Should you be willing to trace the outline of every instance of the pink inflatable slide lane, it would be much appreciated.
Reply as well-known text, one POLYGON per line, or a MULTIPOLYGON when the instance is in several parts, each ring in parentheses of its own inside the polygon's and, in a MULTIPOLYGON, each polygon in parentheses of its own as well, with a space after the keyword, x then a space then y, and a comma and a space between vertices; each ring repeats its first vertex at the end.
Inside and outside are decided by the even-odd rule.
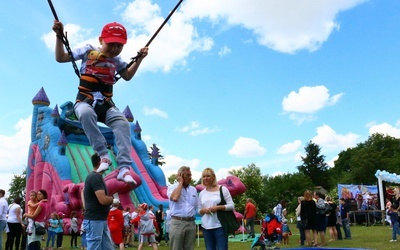
POLYGON ((168 202, 166 191, 166 187, 161 187, 152 179, 142 161, 134 148, 132 146, 131 151, 131 156, 137 167, 136 172, 141 176, 143 181, 141 186, 134 190, 139 196, 148 203, 156 205, 157 204, 168 202))
MULTIPOLYGON (((32 143, 30 157, 28 161, 28 167, 29 175, 27 181, 26 188, 28 195, 31 190, 36 191, 40 189, 46 190, 48 195, 49 213, 56 211, 64 214, 65 216, 64 221, 66 225, 66 234, 68 231, 70 218, 68 218, 72 210, 78 213, 78 218, 80 218, 82 214, 82 199, 81 194, 84 184, 83 182, 78 183, 74 183, 70 180, 61 180, 60 175, 51 163, 44 161, 38 145, 32 143)), ((122 182, 117 180, 118 170, 115 170, 106 175, 104 178, 108 191, 109 196, 117 193, 122 205, 125 207, 127 206, 134 207, 130 195, 131 191, 141 185, 142 182, 139 176, 130 168, 130 173, 134 178, 137 183, 135 185, 122 182)))

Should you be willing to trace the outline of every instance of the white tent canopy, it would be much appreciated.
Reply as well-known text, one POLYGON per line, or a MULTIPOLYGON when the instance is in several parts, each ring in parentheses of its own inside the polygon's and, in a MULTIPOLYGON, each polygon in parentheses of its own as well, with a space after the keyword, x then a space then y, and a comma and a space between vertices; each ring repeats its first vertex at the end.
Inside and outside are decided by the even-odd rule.
POLYGON ((381 210, 384 210, 385 205, 384 203, 385 201, 384 196, 385 190, 383 190, 383 186, 382 182, 384 181, 392 183, 400 183, 400 175, 394 174, 395 173, 390 173, 384 170, 383 171, 379 170, 378 169, 375 175, 378 179, 378 188, 380 197, 380 202, 381 210))

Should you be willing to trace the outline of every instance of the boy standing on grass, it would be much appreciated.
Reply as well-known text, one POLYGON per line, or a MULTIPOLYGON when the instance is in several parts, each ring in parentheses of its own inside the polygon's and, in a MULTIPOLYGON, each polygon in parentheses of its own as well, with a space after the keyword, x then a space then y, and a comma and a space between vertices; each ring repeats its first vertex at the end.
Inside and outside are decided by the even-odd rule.
POLYGON ((400 236, 400 231, 398 219, 399 218, 397 206, 394 204, 392 204, 389 209, 388 213, 387 214, 390 218, 391 223, 392 227, 392 240, 391 238, 390 242, 397 242, 397 234, 399 234, 400 236))

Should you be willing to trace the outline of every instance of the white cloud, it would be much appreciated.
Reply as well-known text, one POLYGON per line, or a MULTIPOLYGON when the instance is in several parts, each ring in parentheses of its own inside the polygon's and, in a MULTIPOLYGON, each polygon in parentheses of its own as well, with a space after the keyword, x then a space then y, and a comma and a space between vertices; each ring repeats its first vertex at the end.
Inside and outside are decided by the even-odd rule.
MULTIPOLYGON (((149 54, 141 65, 141 70, 138 72, 149 71, 160 71, 169 72, 174 66, 185 65, 186 59, 192 51, 197 51, 201 52, 210 50, 214 44, 213 39, 205 35, 201 37, 197 32, 194 26, 178 9, 168 22, 153 41, 150 47, 149 54)), ((161 15, 160 7, 156 4, 152 4, 150 0, 137 0, 130 3, 125 6, 119 5, 116 11, 120 11, 123 23, 128 33, 128 40, 121 55, 124 60, 129 61, 141 47, 145 46, 156 31, 163 22, 165 17, 161 15)), ((99 45, 98 38, 101 31, 99 30, 94 31, 76 24, 64 23, 64 30, 68 32, 68 37, 69 43, 72 49, 76 48, 88 43, 95 46, 99 45)), ((55 36, 53 31, 43 35, 42 39, 50 50, 54 52, 55 42, 55 36)))
POLYGON ((370 124, 366 126, 369 126, 369 134, 371 135, 375 133, 378 133, 391 136, 396 138, 400 138, 400 127, 398 122, 397 121, 396 126, 393 126, 385 122, 386 123, 376 124, 370 124))
POLYGON ((159 117, 167 119, 169 114, 164 111, 159 110, 158 108, 154 108, 144 107, 143 109, 143 113, 148 116, 159 116, 159 117))
POLYGON ((217 127, 213 128, 211 128, 205 127, 207 128, 197 129, 199 130, 194 130, 189 133, 189 135, 194 136, 205 134, 215 133, 220 131, 221 130, 217 127))
POLYGON ((228 176, 229 176, 228 172, 234 170, 238 170, 242 169, 242 166, 232 166, 229 168, 220 168, 216 169, 212 167, 210 168, 213 168, 215 172, 217 179, 218 180, 224 179, 228 176))
MULTIPOLYGON (((165 163, 162 168, 168 183, 168 177, 172 175, 177 173, 178 169, 182 166, 190 166, 192 174, 192 179, 196 181, 200 179, 202 172, 205 167, 200 166, 201 160, 199 159, 190 159, 190 160, 174 155, 166 155, 164 158, 165 163)), ((242 166, 233 166, 229 168, 213 168, 211 165, 210 167, 214 169, 218 181, 219 180, 225 178, 229 175, 228 172, 232 170, 238 170, 242 168, 242 166)))
POLYGON ((330 96, 329 91, 325 86, 320 85, 318 86, 305 86, 300 88, 298 92, 293 91, 289 93, 289 95, 283 98, 282 105, 284 112, 289 113, 290 118, 297 121, 300 124, 305 121, 309 121, 314 119, 313 114, 326 107, 327 106, 331 106, 336 104, 342 96, 342 93, 330 96))
POLYGON ((340 98, 343 94, 338 94, 331 97, 329 94, 329 90, 324 86, 305 86, 300 88, 298 93, 292 91, 286 98, 285 96, 282 103, 283 107, 283 110, 289 112, 304 113, 311 114, 316 112, 327 106, 335 105, 340 98))
MULTIPOLYGON (((299 50, 306 50, 313 51, 319 48, 335 30, 339 30, 339 25, 336 19, 338 13, 354 7, 367 0, 350 0, 344 1, 330 0, 326 1, 314 0, 295 1, 289 0, 250 0, 246 1, 240 0, 192 0, 183 2, 182 6, 178 9, 152 42, 147 58, 143 62, 139 73, 146 71, 160 71, 168 72, 174 67, 187 65, 187 59, 192 52, 201 52, 210 51, 214 45, 214 40, 207 34, 198 31, 197 21, 202 20, 214 26, 218 24, 224 26, 222 30, 233 27, 240 27, 251 31, 254 36, 240 38, 243 42, 252 41, 255 37, 259 44, 280 52, 293 53, 299 50)), ((131 57, 136 55, 135 51, 137 51, 146 44, 165 19, 158 4, 153 3, 149 0, 138 0, 125 4, 121 4, 113 10, 120 13, 123 22, 127 29, 129 38, 121 55, 124 60, 129 61, 131 57)), ((65 30, 68 34, 68 39, 72 49, 88 43, 95 46, 99 45, 98 38, 101 30, 95 30, 75 24, 65 23, 65 30)), ((42 35, 42 39, 48 48, 53 52, 55 45, 55 36, 53 31, 42 35)), ((218 53, 219 57, 232 52, 227 44, 218 53)))
POLYGON ((332 157, 330 161, 326 161, 326 162, 328 165, 328 166, 332 168, 333 166, 334 168, 334 162, 340 157, 337 155, 333 157, 332 157))
POLYGON ((231 53, 232 52, 230 48, 226 46, 222 47, 218 53, 219 56, 222 57, 227 55, 231 53))
POLYGON ((207 127, 203 128, 200 126, 200 122, 196 121, 192 121, 190 124, 179 128, 177 128, 177 131, 184 133, 188 133, 189 135, 194 136, 205 134, 214 133, 220 131, 220 130, 218 127, 210 128, 207 127))
POLYGON ((231 155, 238 157, 254 157, 263 155, 266 151, 266 149, 261 146, 257 140, 251 138, 239 137, 235 142, 233 146, 228 152, 231 155))
POLYGON ((176 174, 178 170, 181 166, 189 166, 191 169, 192 175, 192 179, 196 180, 197 181, 201 176, 202 169, 199 169, 201 160, 197 159, 190 159, 190 160, 174 155, 165 155, 164 158, 165 163, 162 167, 162 169, 165 175, 166 179, 173 174, 176 174))
POLYGON ((305 122, 310 122, 316 119, 314 116, 315 115, 307 114, 309 115, 304 114, 292 113, 290 113, 289 118, 294 121, 299 125, 303 124, 305 122))
POLYGON ((328 125, 324 125, 322 126, 317 128, 317 135, 311 139, 311 141, 317 144, 322 148, 327 151, 340 150, 344 150, 350 147, 355 147, 359 138, 359 135, 352 133, 351 132, 344 135, 338 134, 329 126, 328 125))
POLYGON ((149 141, 153 140, 153 137, 150 135, 142 135, 141 139, 146 143, 152 143, 149 141))
POLYGON ((22 174, 23 169, 26 168, 28 160, 28 154, 31 135, 31 125, 32 117, 30 116, 25 119, 20 119, 14 127, 16 132, 15 134, 10 136, 6 135, 0 135, 0 164, 1 168, 0 175, 0 188, 7 190, 9 189, 9 185, 13 176, 16 175, 22 174))
POLYGON ((293 53, 299 50, 306 50, 313 51, 318 49, 328 38, 335 30, 339 30, 340 26, 336 20, 338 13, 354 7, 366 1, 367 0, 348 0, 344 1, 332 0, 323 1, 317 0, 305 0, 301 1, 283 0, 278 1, 274 0, 221 0, 217 1, 213 0, 192 0, 184 3, 181 11, 188 17, 209 20, 213 23, 222 23, 231 27, 238 26, 252 31, 257 39, 258 43, 274 50, 287 53, 293 53))
POLYGON ((281 171, 277 171, 269 175, 272 177, 281 176, 285 174, 287 174, 281 171))
POLYGON ((282 145, 277 151, 278 154, 285 154, 295 152, 299 149, 302 143, 301 144, 301 140, 295 140, 295 141, 282 145))
POLYGON ((295 163, 302 162, 302 158, 300 158, 304 155, 300 152, 297 152, 294 157, 294 161, 297 162, 295 163))
MULTIPOLYGON (((64 29, 67 33, 67 38, 69 42, 71 47, 75 47, 82 46, 88 43, 95 45, 99 45, 98 36, 100 36, 96 33, 95 37, 93 34, 93 29, 87 29, 80 26, 76 24, 71 24, 67 23, 69 24, 64 24, 64 29), (93 36, 91 39, 89 36, 93 36)), ((55 33, 52 31, 48 33, 43 35, 42 35, 41 39, 43 40, 47 48, 51 50, 52 51, 54 51, 55 47, 55 33)))
POLYGON ((191 130, 196 129, 200 127, 200 123, 197 121, 192 121, 190 124, 183 127, 177 129, 177 131, 182 132, 187 132, 191 130))

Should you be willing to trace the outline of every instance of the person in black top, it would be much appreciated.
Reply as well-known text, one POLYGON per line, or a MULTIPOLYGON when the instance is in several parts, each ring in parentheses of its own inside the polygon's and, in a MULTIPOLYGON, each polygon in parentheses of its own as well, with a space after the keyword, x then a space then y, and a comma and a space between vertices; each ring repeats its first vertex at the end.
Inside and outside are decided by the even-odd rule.
POLYGON ((159 234, 156 239, 158 243, 162 243, 161 242, 163 238, 163 228, 164 216, 165 214, 163 209, 163 205, 161 204, 159 204, 159 208, 156 212, 155 217, 156 215, 156 220, 159 231, 159 234))
POLYGON ((351 239, 350 222, 349 211, 350 213, 350 204, 345 202, 345 200, 346 199, 342 198, 340 200, 340 210, 342 222, 343 229, 345 234, 345 239, 351 239))
MULTIPOLYGON (((316 206, 315 202, 312 198, 313 194, 313 192, 307 189, 304 193, 304 199, 301 203, 300 213, 301 219, 301 223, 304 228, 305 235, 307 244, 309 246, 313 246, 311 238, 310 231, 312 231, 314 240, 316 241, 317 239, 316 222, 316 206)), ((315 245, 318 243, 314 241, 315 245)))
POLYGON ((87 248, 93 250, 114 249, 114 245, 111 240, 110 232, 108 228, 107 219, 111 204, 113 204, 113 196, 108 196, 107 189, 102 174, 104 172, 98 173, 97 170, 100 164, 100 157, 95 153, 91 158, 94 169, 87 177, 84 184, 84 188, 82 192, 83 196, 83 205, 85 210, 83 224, 84 231, 86 232, 87 248))
POLYGON ((332 211, 326 216, 328 217, 327 228, 329 229, 330 239, 329 241, 334 241, 338 239, 338 234, 336 228, 337 219, 336 212, 337 206, 330 196, 326 196, 326 200, 328 204, 332 207, 332 211))

